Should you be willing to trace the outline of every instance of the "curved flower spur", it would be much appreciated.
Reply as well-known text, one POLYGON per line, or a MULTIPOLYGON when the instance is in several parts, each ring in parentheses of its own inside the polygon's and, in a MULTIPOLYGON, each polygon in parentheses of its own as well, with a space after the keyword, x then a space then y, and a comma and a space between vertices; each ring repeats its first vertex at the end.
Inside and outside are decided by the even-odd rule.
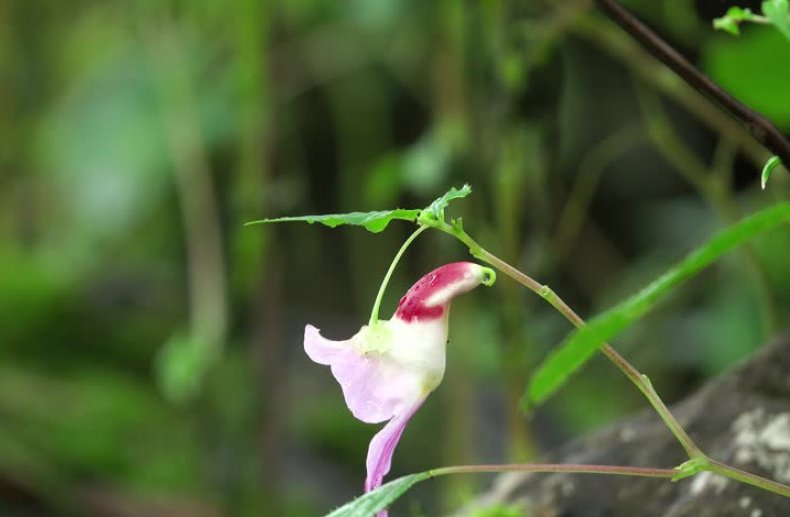
MULTIPOLYGON (((394 450, 408 422, 431 392, 439 385, 444 375, 449 311, 452 299, 482 284, 489 286, 496 280, 494 270, 469 262, 458 262, 445 265, 431 272, 414 284, 400 301, 397 310, 391 319, 363 326, 357 334, 345 341, 333 341, 322 337, 316 327, 308 324, 305 329, 304 347, 307 354, 314 362, 330 366, 333 374, 341 385, 347 405, 356 418, 367 423, 389 422, 371 439, 368 452, 365 491, 369 492, 380 486, 384 477, 389 471, 394 450)), ((386 515, 385 511, 378 513, 380 517, 386 515)))

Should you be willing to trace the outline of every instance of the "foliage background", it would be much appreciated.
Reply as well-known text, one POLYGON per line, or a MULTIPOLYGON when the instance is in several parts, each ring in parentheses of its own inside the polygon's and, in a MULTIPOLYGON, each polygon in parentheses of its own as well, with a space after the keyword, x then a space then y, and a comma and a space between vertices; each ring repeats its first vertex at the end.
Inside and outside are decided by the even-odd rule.
MULTIPOLYGON (((0 512, 4 515, 317 515, 361 492, 367 441, 376 430, 351 418, 328 371, 309 362, 300 347, 303 325, 312 322, 331 337, 351 336, 366 319, 382 274, 410 228, 396 223, 383 234, 295 225, 243 228, 244 222, 266 216, 423 206, 450 186, 471 182, 476 194, 452 208, 484 246, 555 288, 581 315, 592 315, 638 288, 716 229, 778 199, 788 199, 790 180, 777 170, 766 193, 759 190, 759 168, 768 156, 739 126, 661 67, 584 1, 404 0, 71 1, 12 0, 0 3, 0 512)), ((454 305, 446 380, 410 425, 396 455, 392 476, 446 464, 528 460, 560 442, 645 406, 639 395, 603 360, 595 360, 530 421, 515 409, 531 367, 569 332, 567 324, 544 303, 502 278, 495 288, 466 297, 454 305)), ((672 401, 749 354, 789 323, 788 232, 783 228, 760 238, 707 271, 615 343, 672 401)), ((758 8, 759 2, 636 0, 623 2, 739 98, 790 130, 789 42, 771 28, 745 25, 739 38, 712 31, 710 21, 734 4, 758 8)), ((412 281, 443 262, 466 259, 465 250, 445 236, 428 234, 407 254, 384 301, 385 314, 412 281)), ((437 480, 397 504, 401 515, 429 515, 463 505, 491 480, 482 477, 437 480)))

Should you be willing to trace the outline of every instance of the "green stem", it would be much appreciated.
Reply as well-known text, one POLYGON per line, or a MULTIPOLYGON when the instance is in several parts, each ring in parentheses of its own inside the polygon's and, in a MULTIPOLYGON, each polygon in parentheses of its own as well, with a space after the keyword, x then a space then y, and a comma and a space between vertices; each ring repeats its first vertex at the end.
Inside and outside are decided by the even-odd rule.
POLYGON ((736 468, 716 461, 708 458, 708 464, 705 469, 709 471, 735 480, 740 482, 758 487, 763 489, 786 497, 790 497, 790 486, 785 485, 741 470, 736 468))
POLYGON ((759 24, 771 25, 772 23, 767 17, 760 15, 752 14, 750 18, 742 21, 745 22, 751 22, 759 24))
POLYGON ((434 476, 453 474, 486 473, 520 472, 543 473, 603 474, 616 475, 624 475, 672 479, 678 472, 674 469, 670 469, 605 465, 561 464, 529 464, 465 465, 438 468, 431 471, 434 476))
MULTIPOLYGON (((702 454, 692 440, 671 413, 653 387, 647 376, 641 373, 634 367, 612 347, 604 342, 600 350, 644 395, 659 415, 690 457, 696 457, 702 454)), ((481 259, 492 265, 543 298, 550 304, 577 328, 585 325, 584 320, 574 311, 547 285, 542 285, 527 275, 514 268, 489 252, 481 248, 481 259)))
POLYGON ((397 264, 405 251, 414 240, 424 231, 429 227, 427 226, 420 226, 416 231, 411 234, 403 244, 393 259, 387 272, 381 284, 374 303, 369 322, 369 326, 373 326, 378 320, 379 309, 384 293, 397 264))
MULTIPOLYGON (((584 320, 569 307, 550 287, 543 285, 486 250, 467 234, 458 223, 450 224, 443 222, 437 222, 435 227, 443 232, 451 234, 466 245, 473 256, 493 266, 546 300, 577 328, 585 325, 584 320)), ((614 349, 605 342, 601 348, 602 353, 616 366, 623 372, 626 376, 644 395, 691 458, 700 458, 705 456, 671 413, 653 387, 648 377, 642 374, 614 349)))
MULTIPOLYGON (((457 473, 520 471, 531 472, 562 472, 615 474, 660 477, 668 477, 676 481, 703 471, 709 471, 790 498, 790 486, 749 473, 711 459, 703 453, 675 418, 654 389, 648 377, 640 372, 608 344, 604 343, 601 348, 602 353, 622 371, 627 377, 645 396, 691 459, 673 470, 629 467, 570 465, 545 465, 535 464, 503 466, 467 466, 447 467, 433 471, 434 475, 457 473)), ((493 266, 519 283, 542 297, 575 326, 580 327, 586 324, 549 286, 543 285, 486 250, 464 231, 460 219, 450 222, 431 220, 425 221, 425 225, 450 234, 467 246, 474 257, 493 266)))

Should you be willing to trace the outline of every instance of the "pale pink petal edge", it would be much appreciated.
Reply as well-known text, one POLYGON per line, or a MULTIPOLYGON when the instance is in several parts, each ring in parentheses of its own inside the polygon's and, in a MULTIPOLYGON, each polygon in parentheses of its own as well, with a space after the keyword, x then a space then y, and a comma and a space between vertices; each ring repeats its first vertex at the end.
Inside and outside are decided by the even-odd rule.
POLYGON ((321 336, 318 328, 308 324, 305 329, 304 347, 307 354, 314 362, 330 366, 334 377, 341 386, 346 404, 349 409, 356 418, 366 423, 380 423, 391 419, 418 396, 419 387, 412 374, 372 352, 369 356, 359 354, 353 343, 353 339, 344 341, 332 341, 321 336))
MULTIPOLYGON (((413 405, 405 409, 403 413, 397 415, 384 426, 372 439, 370 443, 367 458, 367 476, 365 484, 365 493, 369 492, 381 486, 384 476, 390 471, 392 458, 396 447, 407 424, 425 400, 423 397, 413 405)), ((386 517, 388 512, 384 511, 377 513, 377 517, 386 517)))
POLYGON ((320 333, 319 329, 309 324, 305 326, 304 343, 304 348, 306 353, 311 360, 319 364, 330 365, 336 360, 342 357, 348 350, 351 345, 350 340, 342 341, 335 341, 324 338, 320 333))

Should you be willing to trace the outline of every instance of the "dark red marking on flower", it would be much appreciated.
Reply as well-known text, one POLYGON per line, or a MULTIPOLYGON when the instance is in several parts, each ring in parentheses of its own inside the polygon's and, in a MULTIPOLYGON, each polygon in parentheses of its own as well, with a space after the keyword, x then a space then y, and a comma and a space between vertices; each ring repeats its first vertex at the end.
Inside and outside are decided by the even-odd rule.
POLYGON ((469 278, 470 267, 476 267, 476 265, 468 262, 457 262, 445 265, 429 273, 416 282, 400 300, 395 316, 404 321, 410 322, 416 320, 420 321, 437 319, 443 315, 453 296, 469 290, 480 282, 473 283, 466 289, 462 289, 449 298, 444 305, 426 306, 426 302, 437 292, 453 284, 458 284, 469 278))

